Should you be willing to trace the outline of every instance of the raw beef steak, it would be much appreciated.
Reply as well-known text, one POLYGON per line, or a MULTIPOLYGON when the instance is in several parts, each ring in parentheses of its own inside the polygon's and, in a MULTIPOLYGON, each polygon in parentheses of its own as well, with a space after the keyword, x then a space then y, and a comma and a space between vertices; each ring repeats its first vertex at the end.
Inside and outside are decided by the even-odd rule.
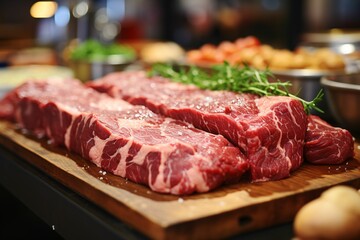
POLYGON ((326 122, 317 116, 313 115, 309 115, 308 120, 308 129, 306 134, 305 153, 305 159, 309 162, 319 164, 339 164, 344 162, 345 160, 354 156, 354 141, 352 136, 347 130, 339 128, 334 127, 330 125, 326 122))
POLYGON ((224 183, 238 181, 242 175, 248 168, 248 164, 243 154, 223 137, 193 128, 190 124, 158 115, 142 106, 134 106, 122 100, 117 100, 86 87, 76 80, 65 80, 59 81, 51 80, 39 82, 28 82, 9 93, 0 103, 0 118, 11 119, 30 132, 49 138, 54 144, 61 145, 89 160, 105 170, 138 183, 147 184, 153 191, 176 194, 189 194, 193 192, 205 192, 215 188, 224 183))
POLYGON ((260 97, 249 94, 239 94, 227 91, 215 91, 201 90, 194 86, 176 83, 160 77, 147 77, 145 72, 124 72, 110 74, 89 84, 93 88, 101 92, 105 92, 116 99, 123 99, 133 104, 146 106, 153 111, 172 118, 188 122, 200 129, 213 133, 222 135, 239 147, 249 160, 252 181, 260 181, 281 179, 289 176, 290 172, 298 168, 303 161, 303 148, 307 123, 307 118, 301 102, 288 97, 260 97))

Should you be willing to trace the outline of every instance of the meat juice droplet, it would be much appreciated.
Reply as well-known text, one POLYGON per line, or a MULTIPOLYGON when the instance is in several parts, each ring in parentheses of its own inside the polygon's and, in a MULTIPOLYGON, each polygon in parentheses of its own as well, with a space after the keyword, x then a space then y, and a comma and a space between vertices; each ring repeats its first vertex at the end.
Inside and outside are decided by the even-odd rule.
MULTIPOLYGON (((351 171, 353 169, 357 168, 357 165, 356 160, 352 159, 353 160, 349 160, 340 165, 336 165, 328 166, 326 168, 326 174, 336 174, 351 171)), ((318 166, 319 168, 320 170, 320 166, 318 166)))
POLYGON ((20 132, 25 135, 29 134, 29 131, 23 128, 20 128, 20 132))

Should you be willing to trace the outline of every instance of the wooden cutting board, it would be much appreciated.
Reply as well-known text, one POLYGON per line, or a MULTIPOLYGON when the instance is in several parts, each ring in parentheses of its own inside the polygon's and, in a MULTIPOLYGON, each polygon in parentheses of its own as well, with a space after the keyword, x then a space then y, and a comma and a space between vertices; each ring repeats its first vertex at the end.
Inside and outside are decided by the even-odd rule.
POLYGON ((151 238, 158 239, 217 239, 282 223, 291 221, 300 207, 309 201, 319 196, 322 191, 334 185, 345 184, 360 188, 360 160, 360 146, 356 142, 356 157, 341 165, 332 166, 326 165, 322 166, 305 164, 290 177, 283 180, 260 183, 250 183, 245 180, 240 183, 223 187, 209 193, 181 197, 155 193, 145 187, 105 172, 74 154, 70 154, 64 148, 56 148, 50 145, 44 140, 39 140, 26 135, 15 129, 14 125, 0 121, 0 143, 20 156, 47 174, 104 209, 113 215, 151 238))

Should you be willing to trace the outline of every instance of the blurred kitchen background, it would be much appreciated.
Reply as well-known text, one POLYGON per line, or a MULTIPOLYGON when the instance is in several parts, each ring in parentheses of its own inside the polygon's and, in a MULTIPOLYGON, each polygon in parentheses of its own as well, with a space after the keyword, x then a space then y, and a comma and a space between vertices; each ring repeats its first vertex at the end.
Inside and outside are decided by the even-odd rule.
MULTIPOLYGON (((231 41, 251 35, 255 36, 265 43, 278 48, 286 48, 292 50, 305 41, 310 41, 306 38, 306 33, 318 32, 322 33, 343 31, 353 33, 356 38, 351 40, 360 43, 360 0, 221 0, 64 0, 48 1, 26 0, 12 0, 10 1, 0 1, 0 66, 31 64, 35 63, 40 64, 54 65, 63 64, 62 54, 67 45, 74 39, 81 41, 91 38, 107 43, 115 42, 132 44, 135 48, 145 42, 162 41, 171 41, 177 43, 186 50, 197 48, 206 43, 212 43, 217 44, 225 40, 231 41)), ((19 239, 36 237, 40 239, 56 239, 60 237, 21 203, 10 195, 9 191, 0 187, 1 204, 1 216, 0 239, 19 239), (22 230, 18 231, 20 225, 22 230)))
POLYGON ((354 0, 294 0, 290 1, 284 0, 175 0, 171 1, 163 0, 61 0, 51 1, 23 0, 0 1, 0 49, 9 50, 35 46, 50 46, 57 50, 61 50, 70 40, 76 38, 82 40, 89 38, 95 38, 105 42, 118 41, 147 41, 151 40, 174 41, 186 49, 196 48, 205 43, 218 43, 224 40, 234 40, 240 37, 251 35, 258 37, 261 41, 275 47, 293 49, 301 42, 304 33, 326 31, 336 28, 356 31, 360 30, 360 1, 354 0))

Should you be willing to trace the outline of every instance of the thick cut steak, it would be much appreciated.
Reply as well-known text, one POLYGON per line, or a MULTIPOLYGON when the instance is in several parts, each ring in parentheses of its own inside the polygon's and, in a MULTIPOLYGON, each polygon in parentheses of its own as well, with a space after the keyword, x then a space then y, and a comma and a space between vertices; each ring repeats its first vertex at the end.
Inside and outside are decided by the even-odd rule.
POLYGON ((156 77, 148 78, 144 72, 124 72, 110 74, 89 84, 93 88, 99 91, 104 92, 117 99, 123 99, 135 105, 144 105, 153 111, 172 118, 188 122, 200 129, 213 133, 222 135, 239 147, 249 160, 252 181, 260 181, 280 179, 289 176, 290 172, 298 168, 303 160, 303 149, 307 120, 302 104, 298 101, 288 97, 259 97, 249 94, 239 94, 227 91, 210 91, 198 89, 194 86, 171 82, 167 79, 156 77))
POLYGON ((199 130, 187 123, 158 115, 142 106, 134 106, 122 100, 117 100, 86 87, 76 80, 66 80, 58 81, 53 80, 38 82, 28 82, 9 93, 0 103, 0 118, 10 119, 16 122, 23 128, 32 133, 49 138, 54 144, 61 145, 89 160, 105 170, 138 183, 148 185, 153 191, 176 194, 189 194, 193 192, 206 192, 224 183, 238 181, 243 173, 248 169, 248 164, 243 154, 223 137, 199 130))
POLYGON ((308 120, 308 129, 306 134, 305 153, 305 159, 309 162, 319 164, 339 164, 345 161, 345 160, 354 156, 354 141, 352 136, 347 130, 339 128, 334 127, 330 125, 326 122, 318 117, 313 115, 309 115, 308 120))

